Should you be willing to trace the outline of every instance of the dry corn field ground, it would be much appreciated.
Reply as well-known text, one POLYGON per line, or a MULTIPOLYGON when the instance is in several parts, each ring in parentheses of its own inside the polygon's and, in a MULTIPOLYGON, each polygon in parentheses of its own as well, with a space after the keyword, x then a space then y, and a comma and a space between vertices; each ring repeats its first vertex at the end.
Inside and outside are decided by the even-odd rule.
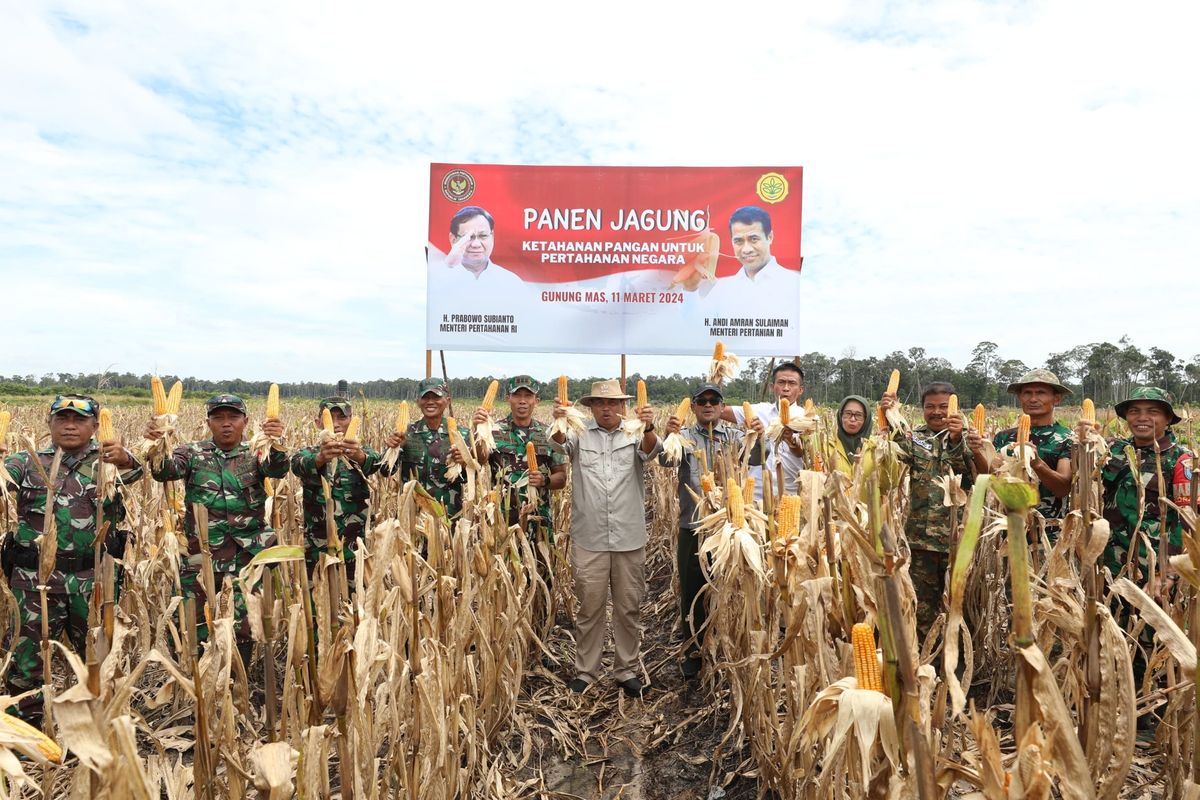
MULTIPOLYGON (((122 569, 105 568, 119 588, 103 614, 91 663, 61 647, 55 650, 52 736, 67 751, 61 764, 47 763, 33 732, 0 729, 0 797, 189 797, 605 798, 1200 797, 1195 679, 1200 550, 1194 515, 1187 514, 1181 590, 1161 607, 1127 580, 1107 581, 1096 567, 1107 538, 1093 469, 1077 484, 1064 530, 1053 545, 1035 528, 1028 548, 1020 462, 952 497, 958 540, 946 613, 925 642, 918 642, 902 532, 908 499, 892 446, 875 437, 873 467, 851 475, 805 470, 795 499, 782 498, 769 474, 763 508, 742 500, 745 465, 739 452, 724 453, 700 502, 710 618, 700 681, 683 681, 674 567, 677 507, 674 469, 651 467, 647 508, 651 526, 643 656, 650 692, 634 701, 602 679, 581 696, 570 694, 573 601, 568 567, 569 488, 554 497, 558 541, 545 554, 554 567, 549 589, 537 576, 535 545, 498 515, 486 470, 473 471, 464 514, 452 527, 411 483, 374 475, 372 513, 352 594, 340 563, 330 557, 309 580, 292 547, 242 571, 256 645, 247 671, 236 654, 229 594, 217 598, 208 644, 195 647, 194 615, 177 596, 182 493, 148 478, 125 489, 130 541, 122 569), (1136 737, 1135 716, 1148 709, 1161 718, 1153 737, 1136 737), (1131 653, 1144 646, 1149 669, 1135 685, 1131 653), (1117 599, 1134 613, 1113 616, 1117 599)), ((283 546, 301 544, 300 485, 291 477, 274 483, 269 510, 283 546)), ((10 452, 46 440, 45 405, 11 405, 10 452)), ((282 409, 289 452, 315 441, 314 402, 288 401, 282 409)), ((825 452, 833 423, 831 410, 794 411, 791 422, 812 452, 825 452)), ((149 415, 148 406, 115 406, 117 435, 136 452, 149 415)), ((169 425, 177 442, 206 438, 203 404, 188 401, 169 425)), ((360 439, 377 448, 395 424, 395 404, 371 403, 360 439)), ((5 583, 0 611, 0 643, 8 669, 16 609, 5 583)), ((1015 410, 987 416, 986 434, 1015 423, 1015 410)), ((16 525, 11 495, 0 501, 6 530, 16 525)), ((263 418, 261 400, 250 405, 251 424, 263 418)), ((1118 422, 1101 417, 1101 427, 1115 434, 1118 422)), ((1099 440, 1078 449, 1094 457, 1099 440)), ((475 406, 458 400, 460 418, 475 406)), ((1079 410, 1059 414, 1069 425, 1079 410)))

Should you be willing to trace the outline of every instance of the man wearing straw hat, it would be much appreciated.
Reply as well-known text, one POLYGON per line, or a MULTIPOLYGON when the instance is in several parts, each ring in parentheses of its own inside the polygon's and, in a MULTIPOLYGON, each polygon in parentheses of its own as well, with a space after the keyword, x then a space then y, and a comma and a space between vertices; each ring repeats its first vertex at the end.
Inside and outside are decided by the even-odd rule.
MULTIPOLYGON (((599 678, 605 631, 605 609, 611 593, 615 651, 613 677, 627 695, 640 697, 645 688, 637 673, 641 630, 640 607, 645 595, 644 561, 648 534, 644 511, 644 467, 662 448, 653 426, 653 408, 648 404, 634 410, 645 427, 639 440, 622 430, 622 409, 631 396, 624 393, 618 380, 594 381, 591 392, 579 400, 594 416, 581 433, 555 434, 553 438, 565 449, 572 468, 571 560, 580 607, 576 619, 576 676, 568 686, 578 694, 599 678)), ((556 401, 553 414, 557 418, 566 416, 567 407, 556 401)))

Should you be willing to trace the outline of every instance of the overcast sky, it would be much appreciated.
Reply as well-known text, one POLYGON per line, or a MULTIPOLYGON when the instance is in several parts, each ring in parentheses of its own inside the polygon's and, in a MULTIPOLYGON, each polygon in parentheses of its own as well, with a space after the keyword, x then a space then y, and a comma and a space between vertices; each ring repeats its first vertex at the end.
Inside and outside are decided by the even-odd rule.
MULTIPOLYGON (((1003 2, 565 3, 43 2, 0 2, 0 279, 4 336, 0 374, 113 370, 287 381, 416 376, 424 370, 424 248, 430 161, 615 165, 804 165, 804 352, 879 354, 918 345, 961 366, 978 340, 996 341, 1003 356, 1039 365, 1049 352, 1121 336, 1189 358, 1199 352, 1200 138, 1200 3, 1003 2)), ((446 354, 451 375, 532 371, 535 375, 616 373, 617 357, 458 353, 446 354)), ((629 357, 629 371, 699 373, 704 359, 629 357)))

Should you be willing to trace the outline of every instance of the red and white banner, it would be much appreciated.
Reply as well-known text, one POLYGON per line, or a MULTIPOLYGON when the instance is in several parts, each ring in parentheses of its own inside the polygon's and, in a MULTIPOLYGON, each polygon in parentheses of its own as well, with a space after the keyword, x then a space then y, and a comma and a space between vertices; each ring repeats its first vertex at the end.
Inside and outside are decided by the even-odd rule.
POLYGON ((802 167, 583 167, 432 164, 431 169, 428 263, 428 345, 429 349, 642 354, 708 354, 718 338, 738 355, 777 355, 799 353, 802 167))

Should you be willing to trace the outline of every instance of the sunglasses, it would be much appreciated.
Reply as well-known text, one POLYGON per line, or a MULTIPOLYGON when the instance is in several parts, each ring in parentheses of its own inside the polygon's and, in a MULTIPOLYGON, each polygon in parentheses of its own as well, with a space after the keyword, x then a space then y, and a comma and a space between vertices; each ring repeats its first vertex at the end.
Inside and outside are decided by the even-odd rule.
POLYGON ((59 394, 52 403, 50 410, 52 414, 60 411, 69 410, 75 411, 84 415, 95 415, 96 411, 96 403, 90 399, 75 398, 65 397, 59 394))
POLYGON ((720 404, 723 402, 721 398, 710 396, 703 396, 694 400, 693 404, 697 406, 715 406, 720 404))

